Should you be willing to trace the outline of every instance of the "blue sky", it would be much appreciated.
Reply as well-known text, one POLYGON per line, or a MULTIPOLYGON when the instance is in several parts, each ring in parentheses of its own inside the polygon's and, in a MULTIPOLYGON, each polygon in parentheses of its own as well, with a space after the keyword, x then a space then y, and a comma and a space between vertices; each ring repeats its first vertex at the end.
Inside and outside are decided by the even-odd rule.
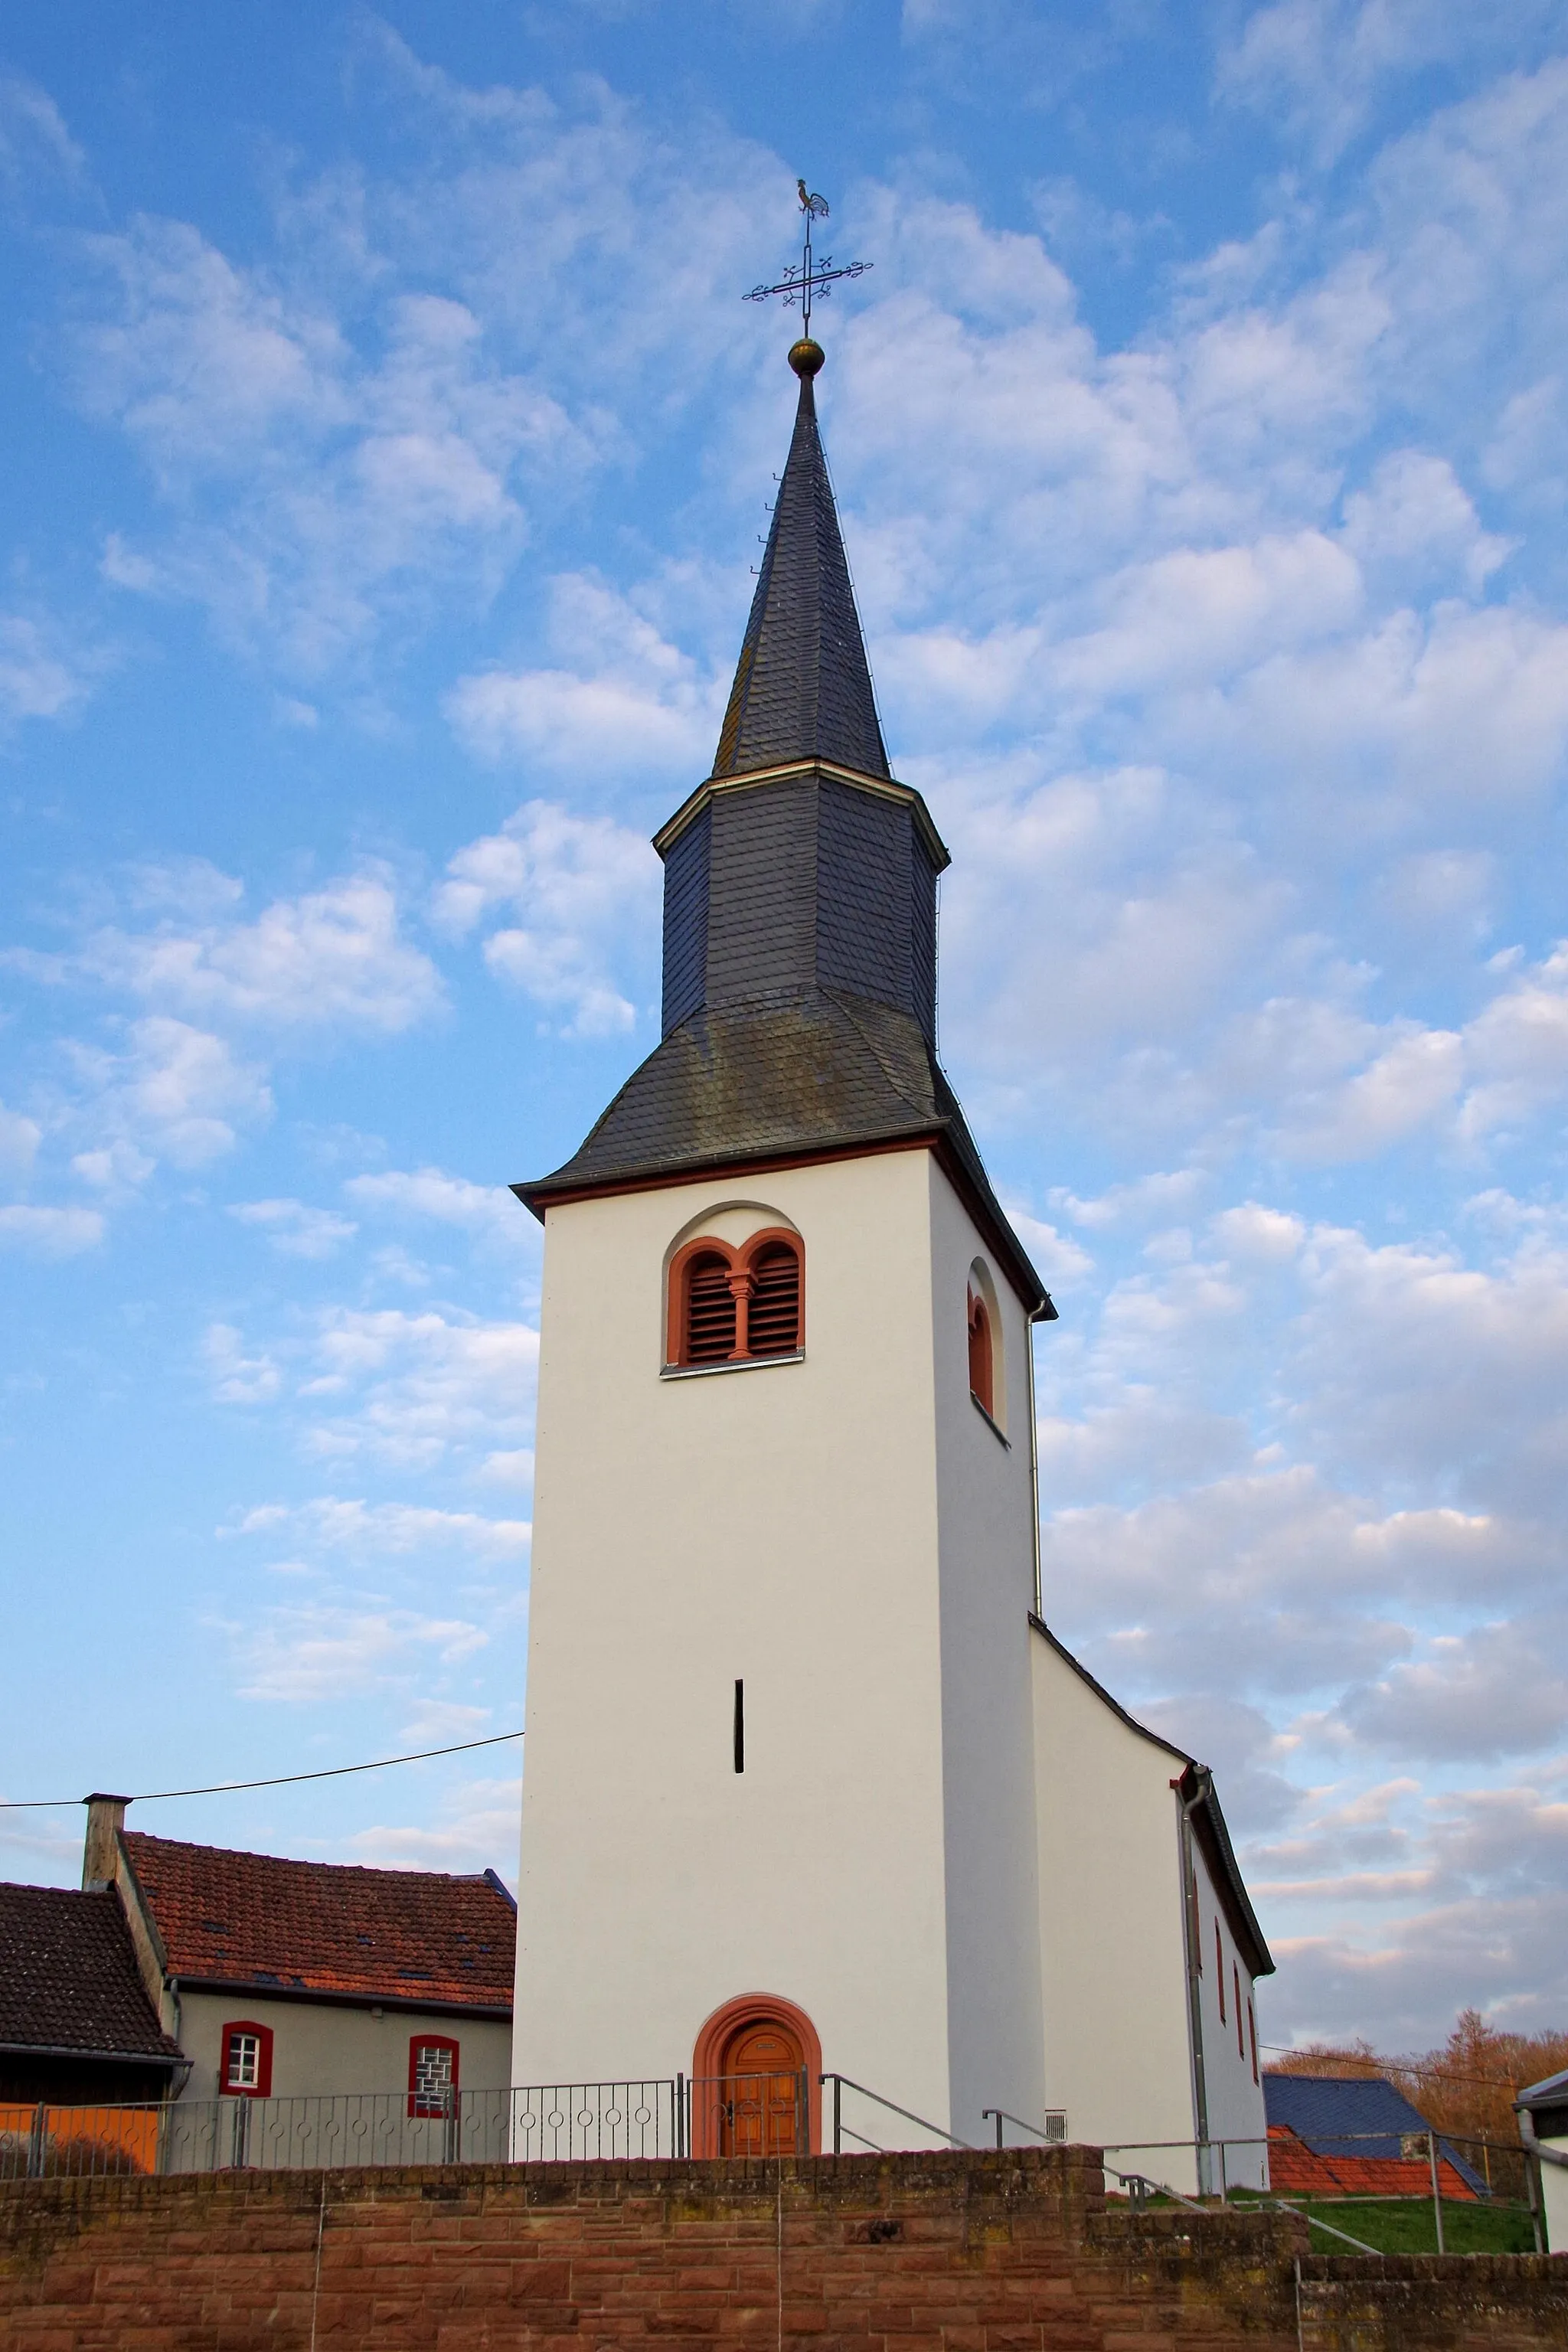
MULTIPOLYGON (((943 1055, 1063 1313, 1038 1344, 1047 1614, 1129 1704, 1214 1763, 1277 1955, 1264 2032, 1428 2040, 1464 2001, 1521 2027, 1568 2016, 1568 1631, 1560 1501, 1568 1410, 1568 960, 1562 887, 1568 707, 1568 7, 1382 0, 1181 5, 447 5, 316 10, 63 1, 8 19, 0 53, 0 393, 6 451, 0 538, 0 1137, 7 1797, 259 1776, 484 1735, 521 1720, 539 1230, 501 1188, 559 1163, 657 1033, 658 824, 707 770, 791 414, 786 321, 739 299, 790 257, 797 171, 834 203, 829 250, 876 268, 822 310, 821 407, 895 771, 924 792, 954 855, 941 909, 943 1055)), ((144 1809, 141 1827, 322 1857, 514 1867, 516 1769, 504 1748, 360 1780, 144 1809)), ((79 1814, 0 1814, 0 1872, 66 1882, 79 1866, 79 1814)))

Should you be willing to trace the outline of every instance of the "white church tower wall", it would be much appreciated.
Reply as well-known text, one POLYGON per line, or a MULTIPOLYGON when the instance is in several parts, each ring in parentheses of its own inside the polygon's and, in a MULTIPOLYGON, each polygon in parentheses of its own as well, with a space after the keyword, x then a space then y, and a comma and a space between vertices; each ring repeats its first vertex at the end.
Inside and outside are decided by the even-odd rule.
MULTIPOLYGON (((665 868, 663 1035, 568 1162, 517 1192, 545 1224, 513 2061, 516 2085, 715 2078, 691 2106, 696 2154, 776 2154, 799 2145, 804 2118, 769 2088, 748 2108, 735 2084, 847 2075, 909 2114, 847 2100, 844 2123, 872 2145, 989 2138, 992 2107, 1032 2122, 1065 2106, 1074 2137, 1193 2139, 1203 2006, 1188 1993, 1184 1853, 1202 1851, 1197 1908, 1217 1902, 1239 1956, 1268 1967, 1205 1774, 1132 1724, 1030 1621, 1038 1605, 1031 1326, 1056 1312, 991 1186, 936 1054, 936 881, 948 858, 922 801, 889 770, 816 426, 812 385, 823 354, 805 341, 790 355, 802 384, 795 432, 712 772, 655 837, 665 868)), ((1250 2112, 1216 2056, 1215 2114, 1250 2112)))

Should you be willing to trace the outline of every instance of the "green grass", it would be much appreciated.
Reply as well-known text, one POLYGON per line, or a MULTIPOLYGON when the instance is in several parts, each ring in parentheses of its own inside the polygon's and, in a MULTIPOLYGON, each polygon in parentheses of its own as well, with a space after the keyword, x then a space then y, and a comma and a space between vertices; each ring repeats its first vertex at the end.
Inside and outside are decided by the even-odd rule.
MULTIPOLYGON (((1383 2252, 1432 2252, 1436 2251, 1435 2217, 1430 2200, 1337 2200, 1291 2197, 1286 2202, 1383 2252)), ((1530 2215, 1521 2207, 1445 2200, 1443 2206, 1445 2249, 1451 2253, 1522 2253, 1535 2251, 1530 2215)), ((1315 2252, 1352 2252, 1350 2249, 1321 2229, 1310 2232, 1315 2252)), ((1263 2202, 1242 2192, 1232 2194, 1235 2204, 1263 2202)))

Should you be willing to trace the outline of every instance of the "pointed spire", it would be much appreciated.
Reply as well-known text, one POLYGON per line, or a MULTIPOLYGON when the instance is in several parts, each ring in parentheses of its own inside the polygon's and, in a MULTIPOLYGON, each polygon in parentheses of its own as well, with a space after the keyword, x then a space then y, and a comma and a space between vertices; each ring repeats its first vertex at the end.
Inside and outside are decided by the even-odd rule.
POLYGON ((788 352, 801 386, 794 435, 712 771, 722 777, 816 757, 879 779, 890 775, 815 408, 813 380, 826 356, 815 341, 803 338, 788 352))

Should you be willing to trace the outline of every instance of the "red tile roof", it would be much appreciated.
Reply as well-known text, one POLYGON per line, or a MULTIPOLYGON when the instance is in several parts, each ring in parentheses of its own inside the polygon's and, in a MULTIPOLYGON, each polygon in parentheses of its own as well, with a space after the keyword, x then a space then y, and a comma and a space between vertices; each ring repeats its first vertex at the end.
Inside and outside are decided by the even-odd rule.
POLYGON ((181 1979, 289 1994, 310 1993, 511 2013, 516 1914, 500 1882, 489 1874, 468 1876, 324 1864, 213 1848, 127 1832, 123 1843, 165 1950, 170 1973, 181 1979))
MULTIPOLYGON (((1275 2125, 1268 2127, 1269 2179, 1272 2189, 1279 2193, 1321 2196, 1429 2197, 1432 2191, 1429 2158, 1330 2156, 1315 2153, 1287 2126, 1275 2125)), ((1438 2171, 1442 2198, 1475 2202, 1475 2193, 1450 2162, 1440 2157, 1438 2171)))

